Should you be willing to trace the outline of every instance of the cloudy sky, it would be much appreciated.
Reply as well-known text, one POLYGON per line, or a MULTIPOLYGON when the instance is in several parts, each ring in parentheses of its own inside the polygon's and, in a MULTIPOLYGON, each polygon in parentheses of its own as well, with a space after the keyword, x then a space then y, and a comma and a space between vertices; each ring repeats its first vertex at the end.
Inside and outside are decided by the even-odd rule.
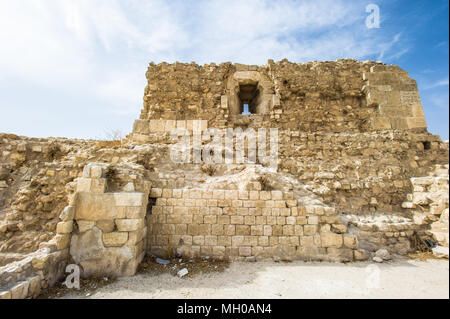
POLYGON ((389 64, 396 64, 408 71, 418 83, 430 131, 447 139, 449 134, 449 74, 448 70, 449 40, 448 26, 449 12, 448 0, 418 1, 397 0, 375 1, 325 0, 321 1, 207 0, 185 1, 135 0, 0 0, 0 131, 35 137, 57 136, 87 138, 103 138, 108 130, 120 130, 125 134, 131 131, 133 120, 139 117, 146 80, 145 75, 146 67, 150 61, 218 63, 227 61, 254 64, 265 64, 268 59, 280 60, 286 58, 294 62, 301 62, 347 58, 379 60, 389 64), (380 7, 381 27, 368 29, 365 23, 367 17, 366 6, 373 3, 380 7))

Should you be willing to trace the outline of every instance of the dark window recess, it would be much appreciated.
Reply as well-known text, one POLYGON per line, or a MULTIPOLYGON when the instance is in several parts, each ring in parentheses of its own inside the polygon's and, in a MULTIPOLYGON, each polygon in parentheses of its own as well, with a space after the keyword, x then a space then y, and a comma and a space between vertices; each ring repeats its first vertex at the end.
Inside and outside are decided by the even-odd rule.
POLYGON ((427 141, 425 142, 423 142, 424 150, 430 150, 431 148, 431 142, 427 141))
POLYGON ((152 213, 152 208, 156 203, 156 198, 153 198, 149 197, 148 200, 147 208, 146 211, 147 215, 151 215, 152 213))
POLYGON ((239 92, 238 96, 240 101, 240 106, 241 114, 256 114, 257 112, 257 106, 260 102, 260 93, 258 89, 258 84, 241 84, 239 87, 239 92), (248 109, 246 113, 244 113, 245 111, 245 105, 247 105, 248 109))

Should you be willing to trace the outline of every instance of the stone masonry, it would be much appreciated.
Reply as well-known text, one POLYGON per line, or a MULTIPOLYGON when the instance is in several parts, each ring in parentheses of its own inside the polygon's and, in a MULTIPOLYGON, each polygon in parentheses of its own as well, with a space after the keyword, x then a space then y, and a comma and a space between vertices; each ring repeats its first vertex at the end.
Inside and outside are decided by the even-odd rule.
MULTIPOLYGON (((0 133, 0 298, 32 298, 65 276, 65 267, 71 263, 80 266, 83 277, 113 276, 133 276, 145 253, 167 258, 180 255, 184 258, 207 257, 224 260, 317 260, 349 262, 370 259, 378 249, 386 249, 392 254, 406 254, 416 250, 417 237, 436 245, 448 247, 448 174, 449 144, 428 132, 416 82, 403 70, 396 66, 369 61, 344 60, 302 63, 269 60, 266 65, 254 66, 228 63, 203 65, 176 63, 150 64, 146 74, 148 81, 144 95, 144 106, 129 135, 120 141, 71 140, 58 138, 38 139, 0 133), (211 129, 222 135, 229 128, 246 130, 278 128, 278 169, 274 170, 263 163, 175 163, 170 156, 172 147, 180 140, 171 134, 174 128, 201 135, 211 129)), ((200 145, 208 145, 212 138, 203 136, 200 145)))

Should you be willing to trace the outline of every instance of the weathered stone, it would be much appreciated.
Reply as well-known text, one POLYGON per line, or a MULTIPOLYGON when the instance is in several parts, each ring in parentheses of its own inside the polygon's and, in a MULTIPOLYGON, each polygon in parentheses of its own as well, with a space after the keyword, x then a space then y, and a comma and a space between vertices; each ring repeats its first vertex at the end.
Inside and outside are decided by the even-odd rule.
POLYGON ((0 291, 0 300, 3 299, 11 299, 12 295, 11 297, 11 292, 9 291, 0 291))
MULTIPOLYGON (((89 238, 89 233, 100 232, 93 242, 80 244, 74 254, 82 255, 89 273, 112 267, 116 273, 123 273, 119 268, 138 262, 144 252, 162 251, 167 255, 183 250, 183 256, 203 256, 247 260, 278 256, 281 260, 302 259, 348 261, 365 259, 368 253, 385 247, 393 253, 405 254, 411 250, 410 241, 415 233, 431 236, 442 245, 448 245, 448 144, 428 133, 416 83, 400 68, 370 61, 339 60, 332 62, 293 63, 285 60, 260 66, 226 64, 201 66, 194 64, 150 64, 146 75, 148 80, 140 119, 135 122, 132 133, 122 140, 94 141, 55 139, 30 139, 0 133, 0 180, 4 181, 0 201, 6 204, 5 217, 0 226, 0 241, 5 249, 25 253, 33 251, 40 245, 53 249, 57 246, 65 251, 69 233, 78 238, 89 238), (277 128, 276 170, 260 157, 256 163, 216 165, 205 175, 199 162, 173 163, 170 152, 176 140, 167 133, 174 128, 202 131, 211 126, 222 136, 227 128, 249 128, 246 133, 263 128, 277 128), (105 247, 102 237, 114 232, 127 233, 110 239, 117 247, 105 247), (61 223, 57 224, 54 213, 67 203, 72 207, 60 215, 61 223), (244 103, 249 105, 250 115, 241 114, 244 103), (71 232, 69 225, 73 218, 78 226, 71 232), (88 255, 89 250, 99 255, 88 255)), ((33 265, 48 276, 47 268, 57 262, 41 262, 33 265)), ((248 154, 259 150, 247 138, 248 154)), ((236 146, 227 145, 228 150, 235 154, 236 146)))
POLYGON ((73 228, 73 221, 67 221, 65 222, 61 222, 57 224, 57 227, 56 232, 59 234, 69 234, 72 232, 73 228))
POLYGON ((343 243, 343 236, 338 234, 330 233, 321 233, 320 236, 322 247, 327 247, 341 248, 343 243))
POLYGON ((390 260, 391 258, 391 256, 389 252, 385 249, 380 249, 376 251, 375 256, 383 259, 384 260, 390 260))
POLYGON ((142 229, 144 225, 143 224, 143 220, 141 219, 116 219, 115 222, 118 230, 121 231, 136 231, 142 229))
POLYGON ((105 246, 110 247, 119 247, 125 244, 128 240, 128 233, 126 232, 112 232, 110 233, 104 233, 103 236, 103 242, 105 246))
POLYGON ((96 226, 104 232, 102 233, 108 233, 114 231, 115 227, 115 223, 114 220, 100 220, 95 222, 95 226, 96 226))
POLYGON ((91 229, 95 226, 95 222, 93 221, 77 220, 78 230, 81 233, 85 232, 91 229))
POLYGON ((60 215, 59 217, 61 221, 65 222, 73 220, 73 219, 75 215, 75 207, 71 206, 66 206, 63 211, 60 215))
MULTIPOLYGON (((104 247, 102 237, 108 237, 112 240, 115 235, 110 235, 115 233, 102 234, 101 229, 94 228, 82 234, 74 234, 71 241, 70 254, 76 264, 79 264, 83 269, 82 278, 101 276, 109 276, 113 277, 130 276, 134 275, 140 260, 135 256, 132 248, 126 246, 116 247, 104 247)), ((113 239, 116 244, 119 238, 121 243, 125 238, 128 238, 128 234, 124 233, 125 235, 119 235, 113 239)))
POLYGON ((373 261, 379 263, 383 263, 384 259, 380 257, 375 256, 373 259, 373 261))
POLYGON ((115 202, 115 206, 140 206, 144 205, 145 201, 144 200, 144 194, 142 193, 117 193, 113 194, 115 202))
POLYGON ((11 295, 11 299, 24 299, 28 296, 29 282, 25 281, 22 281, 17 284, 10 289, 11 295))
POLYGON ((68 247, 70 242, 70 235, 68 234, 59 234, 54 237, 54 238, 56 245, 57 250, 62 250, 68 247))
POLYGON ((363 249, 357 249, 359 250, 354 250, 354 256, 355 260, 359 261, 363 261, 369 259, 370 255, 369 255, 368 251, 367 251, 363 249))

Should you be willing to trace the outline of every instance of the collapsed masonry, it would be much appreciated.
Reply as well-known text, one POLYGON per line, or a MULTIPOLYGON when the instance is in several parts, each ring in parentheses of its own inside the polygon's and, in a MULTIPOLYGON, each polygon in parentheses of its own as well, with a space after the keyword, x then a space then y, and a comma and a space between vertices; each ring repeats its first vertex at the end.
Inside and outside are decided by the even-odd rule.
POLYGON ((180 254, 185 257, 208 256, 219 259, 242 260, 307 260, 352 261, 368 259, 377 249, 386 248, 392 253, 405 254, 415 249, 416 238, 425 238, 448 248, 448 144, 428 132, 416 83, 406 72, 396 67, 368 61, 340 60, 332 62, 291 63, 286 60, 275 63, 270 60, 265 66, 249 66, 229 63, 200 66, 193 64, 150 64, 147 74, 148 84, 145 90, 144 107, 129 136, 125 140, 112 142, 59 139, 34 139, 5 134, 0 135, 0 298, 31 298, 63 276, 67 264, 81 265, 83 276, 126 276, 134 274, 145 253, 168 257, 180 254), (170 148, 178 141, 169 133, 176 128, 202 133, 209 128, 278 129, 278 171, 258 163, 231 164, 175 163, 170 159, 170 148))

